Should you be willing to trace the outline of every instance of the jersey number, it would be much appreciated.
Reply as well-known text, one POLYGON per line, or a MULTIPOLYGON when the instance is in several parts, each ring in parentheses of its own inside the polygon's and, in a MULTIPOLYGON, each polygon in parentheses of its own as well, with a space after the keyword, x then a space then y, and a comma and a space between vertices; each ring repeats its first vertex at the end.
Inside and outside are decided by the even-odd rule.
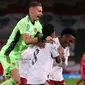
POLYGON ((39 53, 39 49, 36 49, 33 55, 34 55, 34 59, 32 61, 32 65, 34 65, 37 60, 37 54, 39 53))

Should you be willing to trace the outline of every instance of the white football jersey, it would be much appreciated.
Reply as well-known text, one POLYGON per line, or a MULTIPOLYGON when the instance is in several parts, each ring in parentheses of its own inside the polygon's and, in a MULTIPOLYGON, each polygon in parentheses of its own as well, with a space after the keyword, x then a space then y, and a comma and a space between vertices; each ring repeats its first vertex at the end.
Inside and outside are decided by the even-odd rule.
POLYGON ((19 61, 19 72, 21 77, 26 78, 29 70, 32 65, 31 61, 32 63, 32 59, 33 55, 32 57, 34 50, 35 45, 34 47, 30 46, 31 47, 27 47, 29 48, 25 50, 21 55, 21 59, 19 61))
MULTIPOLYGON (((47 77, 52 67, 53 63, 53 58, 57 57, 58 55, 59 57, 59 54, 56 49, 57 47, 56 48, 57 45, 53 43, 54 44, 48 43, 46 43, 45 46, 45 48, 42 48, 42 49, 37 46, 36 48, 33 48, 33 52, 34 51, 31 55, 32 57, 31 64, 32 66, 28 69, 27 73, 28 72, 25 78, 27 79, 27 84, 41 84, 45 83, 45 82, 47 79, 47 77)), ((28 56, 29 55, 29 51, 28 49, 28 53, 27 51, 25 51, 26 53, 24 54, 28 54, 28 55, 25 56, 28 56)), ((24 71, 25 73, 25 70, 24 71)))
MULTIPOLYGON (((49 75, 49 79, 51 80, 58 81, 62 81, 63 79, 63 74, 62 76, 63 68, 64 66, 65 68, 68 64, 68 57, 70 54, 69 47, 66 47, 64 50, 64 52, 65 62, 63 63, 58 64, 60 63, 56 63, 55 59, 53 62, 55 63, 53 63, 53 67, 49 75)), ((58 46, 57 47, 60 47, 60 43, 58 38, 54 38, 54 40, 58 46)), ((57 49, 58 49, 59 48, 57 48, 57 49)))

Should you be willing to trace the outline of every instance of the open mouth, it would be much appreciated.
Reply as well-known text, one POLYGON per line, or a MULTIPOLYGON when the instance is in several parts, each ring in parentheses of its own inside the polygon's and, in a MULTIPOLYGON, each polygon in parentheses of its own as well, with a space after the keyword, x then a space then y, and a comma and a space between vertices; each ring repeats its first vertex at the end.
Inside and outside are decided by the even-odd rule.
POLYGON ((39 20, 39 16, 38 17, 37 15, 36 20, 39 20))
POLYGON ((40 18, 40 16, 37 16, 37 18, 40 18))

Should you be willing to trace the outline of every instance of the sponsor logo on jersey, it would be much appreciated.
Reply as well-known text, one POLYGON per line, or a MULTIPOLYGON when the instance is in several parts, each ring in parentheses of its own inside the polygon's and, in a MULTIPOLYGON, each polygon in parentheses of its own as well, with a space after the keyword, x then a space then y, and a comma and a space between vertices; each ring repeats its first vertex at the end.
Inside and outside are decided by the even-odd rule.
POLYGON ((36 33, 37 32, 37 28, 34 28, 34 32, 36 33))
POLYGON ((28 32, 30 28, 30 25, 28 23, 26 28, 28 32))

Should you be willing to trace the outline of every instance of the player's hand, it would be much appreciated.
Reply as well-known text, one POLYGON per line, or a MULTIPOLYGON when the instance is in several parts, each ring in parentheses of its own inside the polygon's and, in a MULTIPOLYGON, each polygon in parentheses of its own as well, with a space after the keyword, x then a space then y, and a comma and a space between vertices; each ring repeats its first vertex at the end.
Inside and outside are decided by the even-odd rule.
POLYGON ((38 38, 38 42, 44 42, 46 39, 46 37, 44 36, 39 36, 38 38))
POLYGON ((63 55, 62 60, 64 63, 65 61, 65 59, 63 55))
POLYGON ((34 37, 41 37, 43 35, 39 32, 38 31, 34 37))
POLYGON ((45 37, 39 32, 38 31, 34 37, 38 37, 38 42, 42 42, 47 38, 45 37))

